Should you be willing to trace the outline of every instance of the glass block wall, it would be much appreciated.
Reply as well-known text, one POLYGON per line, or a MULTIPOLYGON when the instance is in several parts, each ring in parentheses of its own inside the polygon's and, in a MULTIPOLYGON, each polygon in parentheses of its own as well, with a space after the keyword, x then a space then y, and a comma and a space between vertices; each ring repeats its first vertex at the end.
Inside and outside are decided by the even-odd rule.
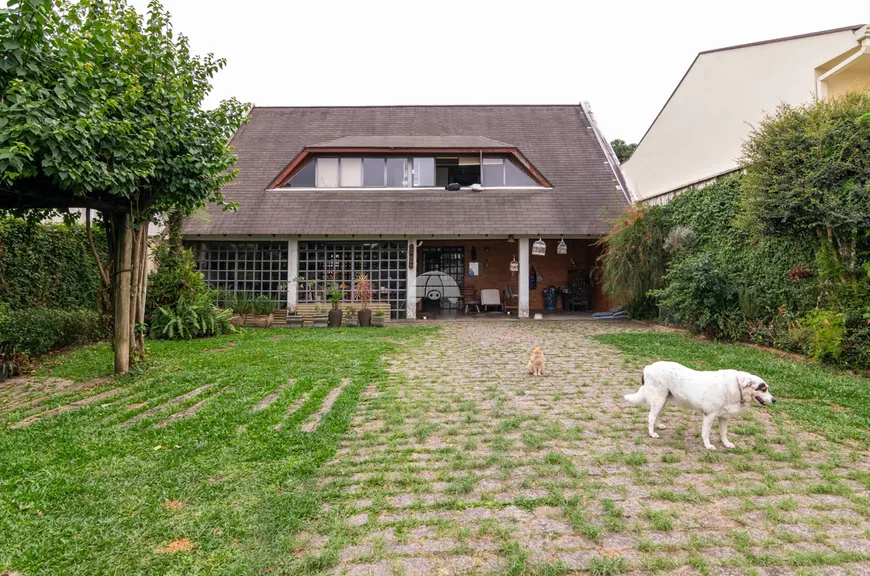
POLYGON ((338 287, 344 294, 344 299, 350 301, 354 298, 355 277, 358 272, 367 273, 372 283, 373 301, 390 303, 392 319, 402 319, 406 317, 407 273, 407 242, 299 242, 299 275, 303 278, 298 288, 298 302, 325 302, 325 291, 332 286, 338 287))
POLYGON ((209 241, 188 244, 194 251, 198 268, 211 288, 226 288, 233 291, 268 296, 282 308, 286 307, 286 293, 288 278, 288 242, 225 242, 209 241))

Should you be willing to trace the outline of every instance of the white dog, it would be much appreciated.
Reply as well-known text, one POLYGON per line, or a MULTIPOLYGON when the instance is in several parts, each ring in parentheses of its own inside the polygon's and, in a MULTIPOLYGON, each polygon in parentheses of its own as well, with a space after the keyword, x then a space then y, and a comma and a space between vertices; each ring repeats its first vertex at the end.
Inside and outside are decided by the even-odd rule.
POLYGON ((727 448, 735 448, 726 435, 729 418, 739 415, 745 406, 755 398, 762 406, 776 402, 764 380, 750 373, 733 370, 705 371, 696 371, 674 362, 657 362, 643 368, 642 385, 636 393, 623 396, 632 404, 649 407, 648 426, 649 435, 653 438, 660 437, 654 430, 658 416, 667 401, 671 399, 677 404, 703 413, 702 436, 705 447, 710 450, 716 450, 710 441, 710 433, 714 420, 718 419, 722 443, 727 448))

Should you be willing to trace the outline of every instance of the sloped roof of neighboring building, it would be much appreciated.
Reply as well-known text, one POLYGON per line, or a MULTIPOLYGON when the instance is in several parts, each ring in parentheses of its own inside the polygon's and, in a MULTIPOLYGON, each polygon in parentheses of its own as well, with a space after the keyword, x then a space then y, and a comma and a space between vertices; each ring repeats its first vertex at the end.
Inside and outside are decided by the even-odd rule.
POLYGON ((703 51, 696 56, 644 134, 630 158, 622 164, 622 172, 635 199, 647 199, 666 194, 738 169, 743 143, 754 125, 783 102, 794 105, 809 101, 815 92, 814 70, 857 44, 855 35, 864 25, 856 25, 703 51))
POLYGON ((795 35, 735 45, 700 51, 690 65, 663 106, 638 143, 638 147, 643 142, 652 127, 659 118, 695 64, 700 56, 720 52, 747 48, 764 45, 772 43, 789 41, 829 34, 848 31, 854 32, 865 26, 862 24, 854 25, 814 32, 795 35))
POLYGON ((607 221, 626 207, 627 200, 593 126, 579 105, 530 105, 518 106, 263 107, 252 108, 250 120, 230 140, 238 157, 239 177, 222 191, 227 200, 241 205, 235 214, 210 205, 208 219, 187 220, 183 232, 188 235, 349 234, 396 235, 489 234, 592 236, 607 232, 607 221), (440 140, 445 148, 461 142, 460 148, 515 147, 552 183, 552 189, 491 189, 479 192, 420 189, 398 190, 266 190, 270 182, 306 147, 418 147, 416 142, 440 140))

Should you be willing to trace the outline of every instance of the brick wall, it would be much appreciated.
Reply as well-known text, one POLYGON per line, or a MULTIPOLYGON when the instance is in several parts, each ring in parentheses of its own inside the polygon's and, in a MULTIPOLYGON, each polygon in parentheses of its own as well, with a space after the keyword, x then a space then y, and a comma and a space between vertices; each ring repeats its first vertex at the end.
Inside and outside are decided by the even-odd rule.
MULTIPOLYGON (((464 240, 460 241, 442 240, 424 240, 423 246, 465 246, 465 285, 474 287, 477 293, 481 289, 496 288, 502 291, 506 285, 512 285, 515 293, 518 293, 518 272, 511 276, 510 263, 514 257, 519 258, 519 242, 509 243, 504 239, 492 240, 464 240), (480 275, 476 277, 468 277, 468 265, 471 260, 471 247, 476 248, 476 254, 479 265, 480 275)), ((601 249, 594 245, 595 240, 573 239, 565 239, 569 252, 564 255, 556 254, 559 239, 546 239, 547 248, 545 256, 530 256, 530 267, 534 267, 543 278, 530 293, 530 310, 543 310, 543 289, 551 285, 562 286, 567 284, 567 273, 570 268, 575 267, 580 269, 591 270, 601 249)), ((600 292, 600 288, 594 284, 590 304, 593 311, 606 310, 609 305, 600 292)), ((420 249, 418 249, 417 258, 423 257, 420 249)), ((516 306, 516 298, 512 304, 516 306)), ((420 266, 423 261, 418 260, 420 266)))

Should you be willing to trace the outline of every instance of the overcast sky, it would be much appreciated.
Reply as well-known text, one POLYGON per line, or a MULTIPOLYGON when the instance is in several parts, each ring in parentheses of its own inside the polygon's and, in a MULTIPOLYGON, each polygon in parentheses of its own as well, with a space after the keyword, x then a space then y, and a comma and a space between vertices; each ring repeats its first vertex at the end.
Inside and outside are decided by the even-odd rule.
MULTIPOLYGON (((231 96, 259 105, 336 105, 570 103, 588 101, 606 137, 636 142, 643 134, 697 54, 703 50, 862 23, 870 19, 870 0, 692 0, 595 0, 528 0, 517 2, 479 0, 399 1, 164 0, 176 31, 189 36, 194 53, 212 52, 227 59, 229 65, 217 75, 209 105, 231 96)), ((143 12, 148 0, 131 0, 143 12)))

